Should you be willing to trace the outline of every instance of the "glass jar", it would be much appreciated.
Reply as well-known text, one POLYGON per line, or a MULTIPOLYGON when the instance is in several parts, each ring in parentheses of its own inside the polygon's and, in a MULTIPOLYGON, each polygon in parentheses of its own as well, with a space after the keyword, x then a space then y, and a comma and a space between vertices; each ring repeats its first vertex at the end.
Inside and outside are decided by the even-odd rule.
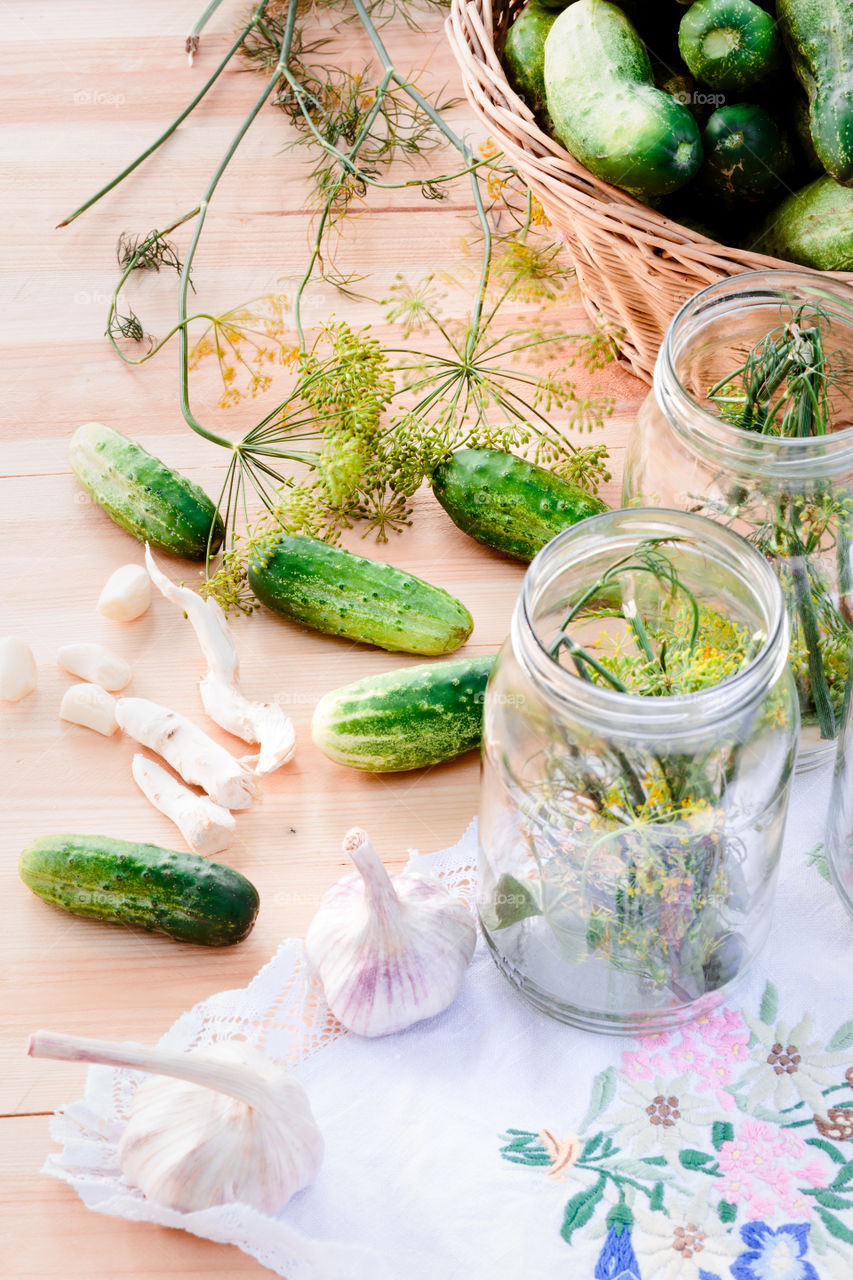
MULTIPOLYGON (((710 285, 687 302, 671 321, 656 363, 653 389, 640 409, 629 444, 624 476, 623 505, 654 505, 698 512, 738 530, 774 565, 782 585, 791 624, 791 663, 797 686, 802 725, 798 767, 806 770, 833 755, 848 678, 853 598, 853 291, 845 284, 811 272, 776 270, 746 273, 710 285), (760 338, 794 319, 802 329, 814 320, 820 327, 833 378, 825 382, 830 433, 792 438, 747 430, 724 419, 707 393, 719 384, 729 382, 722 395, 738 394, 743 384, 730 381, 760 338)), ((730 401, 730 412, 741 402, 730 401)))
POLYGON ((564 1022, 599 1031, 647 1033, 677 1026, 714 1002, 750 967, 767 934, 799 724, 795 689, 787 661, 788 621, 779 584, 767 561, 736 534, 697 515, 659 510, 622 510, 590 518, 558 535, 532 562, 485 696, 478 905, 486 937, 499 967, 532 1004, 564 1022), (630 691, 660 679, 659 696, 630 691), (654 665, 645 662, 647 647, 657 655, 654 665), (666 693, 666 684, 694 691, 666 693))
POLYGON ((844 711, 835 764, 825 843, 825 850, 831 880, 849 913, 853 916, 853 700, 848 696, 844 711))

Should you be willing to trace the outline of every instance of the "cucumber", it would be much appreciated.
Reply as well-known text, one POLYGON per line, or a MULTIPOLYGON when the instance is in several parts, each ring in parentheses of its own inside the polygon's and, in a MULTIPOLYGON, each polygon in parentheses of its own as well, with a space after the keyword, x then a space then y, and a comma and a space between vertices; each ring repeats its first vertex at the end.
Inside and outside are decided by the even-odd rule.
POLYGON ((167 552, 189 559, 201 560, 218 550, 224 538, 224 526, 213 502, 196 484, 167 466, 131 439, 103 425, 92 422, 78 428, 69 444, 71 466, 80 484, 118 525, 140 540, 167 552))
POLYGON ((316 707, 312 723, 312 739, 321 751, 333 761, 355 768, 377 772, 396 772, 434 765, 454 758, 480 745, 485 689, 495 656, 489 656, 418 665, 368 677, 326 694, 316 707))
POLYGON ((508 30, 504 47, 504 60, 510 84, 538 116, 547 113, 544 78, 544 50, 546 38, 557 17, 557 10, 532 0, 522 10, 508 30))
POLYGON ((341 636, 389 650, 432 656, 446 654, 458 648, 469 637, 474 623, 468 610, 449 593, 384 562, 371 560, 303 535, 284 535, 260 558, 251 559, 248 568, 249 583, 256 596, 274 612, 326 634, 341 636))
POLYGON ((713 194, 725 210, 740 212, 746 204, 759 202, 779 188, 792 167, 793 155, 788 140, 775 121, 763 107, 748 102, 720 108, 711 115, 703 133, 704 164, 699 176, 703 190, 713 194))
POLYGON ((778 22, 796 74, 809 97, 809 125, 814 148, 827 174, 843 185, 853 185, 853 0, 779 0, 777 11, 778 22))
POLYGON ((853 271, 853 189, 842 186, 826 175, 789 196, 769 215, 756 240, 749 244, 756 251, 819 270, 838 271, 853 271))
POLYGON ((39 897, 76 915, 165 934, 175 939, 210 946, 229 945, 243 940, 251 931, 260 906, 256 888, 236 870, 188 853, 101 836, 65 834, 40 838, 22 852, 19 867, 21 879, 39 897))
POLYGON ((654 85, 650 59, 641 38, 621 9, 607 0, 578 0, 558 16, 545 43, 545 82, 548 109, 558 136, 570 152, 595 176, 640 196, 655 196, 674 191, 693 177, 701 164, 702 154, 698 125, 688 109, 654 85))
POLYGON ((608 510, 605 502, 587 491, 511 453, 488 449, 460 449, 437 467, 432 476, 433 493, 455 524, 478 541, 509 556, 528 562, 559 532, 587 517, 608 510))
POLYGON ((751 0, 696 0, 684 15, 679 26, 679 50, 684 61, 695 77, 714 89, 739 91, 751 86, 775 71, 780 64, 781 44, 775 23, 769 14, 751 0))

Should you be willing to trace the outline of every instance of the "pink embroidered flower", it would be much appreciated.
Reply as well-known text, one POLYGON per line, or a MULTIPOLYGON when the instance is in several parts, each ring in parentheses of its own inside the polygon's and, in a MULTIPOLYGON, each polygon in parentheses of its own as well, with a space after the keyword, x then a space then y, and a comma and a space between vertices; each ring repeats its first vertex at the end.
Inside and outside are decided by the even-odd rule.
POLYGON ((800 1188, 803 1183, 813 1187, 825 1187, 827 1179, 820 1165, 802 1138, 789 1130, 779 1129, 759 1120, 747 1119, 742 1124, 736 1137, 721 1144, 718 1163, 724 1176, 719 1186, 721 1199, 743 1206, 749 1218, 755 1219, 767 1216, 780 1208, 790 1217, 810 1217, 813 1206, 800 1188))
POLYGON ((739 1065, 748 1059, 749 1032, 739 1011, 723 1007, 719 1009, 705 1012, 679 1032, 643 1037, 639 1042, 640 1048, 623 1054, 622 1069, 629 1078, 648 1080, 657 1075, 665 1076, 674 1074, 688 1076, 697 1093, 712 1093, 722 1110, 729 1112, 735 1108, 735 1101, 725 1088, 732 1080, 739 1065))

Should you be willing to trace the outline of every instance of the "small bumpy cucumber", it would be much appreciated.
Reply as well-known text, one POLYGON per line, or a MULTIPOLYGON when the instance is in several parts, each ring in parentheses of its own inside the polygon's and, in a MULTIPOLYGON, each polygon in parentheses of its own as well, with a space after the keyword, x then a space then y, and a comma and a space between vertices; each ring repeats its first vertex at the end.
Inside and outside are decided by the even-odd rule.
POLYGON ((495 656, 413 666, 371 676, 326 694, 317 706, 312 723, 312 740, 333 761, 355 768, 378 772, 403 771, 433 765, 455 758, 481 744, 484 693, 495 656))
POLYGON ((853 271, 853 189, 842 186, 825 175, 789 196, 770 214, 757 240, 750 245, 755 251, 819 270, 838 271, 853 271))
POLYGON ((774 21, 769 14, 751 0, 695 0, 682 19, 679 28, 679 50, 692 75, 714 89, 740 91, 765 78, 780 65, 781 44, 774 21))
POLYGON ((386 563, 368 559, 303 535, 283 535, 262 558, 249 561, 249 582, 256 596, 273 611, 327 634, 342 636, 389 650, 433 656, 452 652, 466 640, 474 626, 469 611, 449 593, 386 563))
POLYGON ((80 916, 166 934, 175 939, 210 946, 228 945, 242 941, 251 931, 260 906, 256 888, 239 872, 196 855, 102 836, 66 834, 41 838, 22 851, 19 870, 22 880, 39 898, 80 916))
POLYGON ((213 502, 196 484, 167 466, 131 439, 105 426, 93 422, 80 427, 73 435, 69 447, 71 466, 80 484, 116 523, 141 541, 148 541, 155 547, 184 558, 200 560, 218 550, 224 538, 224 527, 213 502))
POLYGON ((704 163, 698 179, 703 189, 714 196, 725 210, 742 212, 746 204, 762 200, 780 187, 793 163, 792 151, 786 137, 776 122, 763 107, 748 102, 719 108, 711 115, 703 133, 704 163))
POLYGON ((826 172, 843 186, 853 185, 853 0, 779 0, 777 8, 778 22, 796 74, 808 94, 810 131, 815 150, 826 172))
POLYGON ((651 63, 641 37, 621 9, 607 0, 577 0, 556 19, 545 43, 545 82, 548 108, 556 133, 571 153, 595 176, 639 196, 658 196, 677 190, 693 177, 701 164, 702 152, 698 127, 689 109, 655 86, 651 63))
POLYGON ((475 539, 507 555, 528 562, 559 532, 587 517, 608 510, 604 502, 587 491, 511 453, 487 449, 460 449, 438 466, 432 477, 433 493, 456 525, 475 539))
POLYGON ((545 41, 557 17, 557 10, 532 0, 522 10, 507 32, 504 48, 504 59, 510 83, 538 116, 547 112, 544 77, 544 55, 545 41))

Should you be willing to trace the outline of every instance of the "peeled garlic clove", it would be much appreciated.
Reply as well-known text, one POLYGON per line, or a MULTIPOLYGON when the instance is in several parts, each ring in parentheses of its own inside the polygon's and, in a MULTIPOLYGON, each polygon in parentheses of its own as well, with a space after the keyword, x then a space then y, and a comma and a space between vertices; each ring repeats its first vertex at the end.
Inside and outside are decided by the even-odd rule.
POLYGON ((127 564, 116 570, 109 578, 102 591, 97 604, 97 611, 109 619, 123 622, 135 620, 148 610, 151 600, 151 583, 148 573, 143 566, 135 564, 127 564))
POLYGON ((327 892, 304 940, 306 953, 319 974, 331 1012, 348 1029, 364 1036, 379 1036, 399 1031, 446 1008, 454 1000, 475 947, 476 929, 468 909, 437 881, 410 871, 390 877, 364 831, 354 827, 345 837, 343 846, 359 872, 342 879, 327 892))
POLYGON ((125 688, 132 678, 132 669, 124 659, 112 653, 103 646, 93 643, 76 643, 63 646, 58 650, 56 663, 66 671, 82 680, 98 685, 110 692, 117 692, 125 688))
POLYGON ((281 1211, 293 1195, 314 1180, 322 1163, 324 1145, 304 1090, 295 1079, 240 1041, 222 1042, 200 1052, 176 1053, 129 1044, 112 1044, 40 1031, 30 1038, 30 1056, 100 1063, 157 1073, 138 1087, 117 1153, 123 1173, 151 1200, 185 1213, 238 1201, 271 1215, 281 1211))
POLYGON ((19 701, 36 688, 36 665, 32 652, 25 642, 15 636, 0 637, 0 699, 12 702, 19 701))
POLYGON ((110 736, 115 733, 118 727, 116 716, 116 699, 99 685, 88 683, 80 683, 70 687, 65 693, 62 700, 59 713, 61 719, 93 730, 105 736, 110 736))

